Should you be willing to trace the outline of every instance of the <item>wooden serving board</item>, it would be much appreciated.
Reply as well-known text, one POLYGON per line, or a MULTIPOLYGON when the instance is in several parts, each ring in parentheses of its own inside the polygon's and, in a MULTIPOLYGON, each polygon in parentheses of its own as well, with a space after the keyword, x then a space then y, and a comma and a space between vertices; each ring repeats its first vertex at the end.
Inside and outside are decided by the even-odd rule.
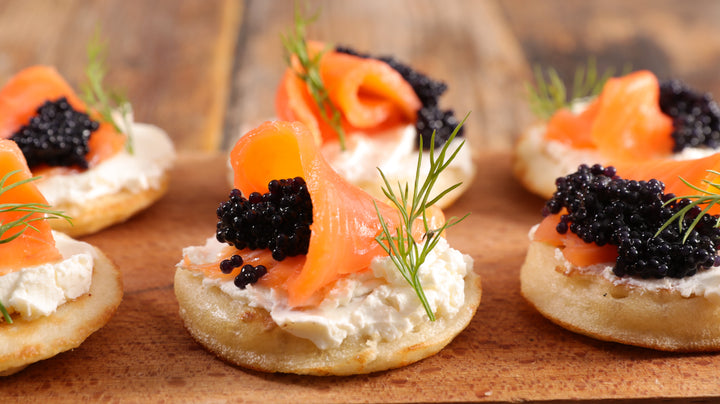
POLYGON ((38 402, 123 401, 203 402, 234 401, 263 402, 389 402, 558 400, 656 398, 706 398, 720 396, 717 374, 720 369, 720 357, 715 354, 673 354, 597 341, 563 330, 541 317, 520 297, 518 275, 528 243, 527 230, 539 217, 542 200, 527 193, 510 177, 510 157, 505 153, 481 154, 478 161, 480 173, 467 194, 447 212, 450 216, 472 211, 472 215, 448 234, 453 246, 473 256, 476 269, 484 279, 482 304, 470 326, 439 354, 404 368, 355 377, 309 377, 254 372, 228 365, 202 349, 188 335, 181 324, 172 284, 174 268, 184 246, 200 244, 214 232, 216 205, 227 197, 226 167, 223 155, 182 154, 174 171, 169 192, 159 203, 127 222, 85 239, 103 249, 119 266, 124 276, 125 296, 115 317, 102 329, 88 338, 79 348, 34 365, 0 382, 0 402, 34 401, 38 402))

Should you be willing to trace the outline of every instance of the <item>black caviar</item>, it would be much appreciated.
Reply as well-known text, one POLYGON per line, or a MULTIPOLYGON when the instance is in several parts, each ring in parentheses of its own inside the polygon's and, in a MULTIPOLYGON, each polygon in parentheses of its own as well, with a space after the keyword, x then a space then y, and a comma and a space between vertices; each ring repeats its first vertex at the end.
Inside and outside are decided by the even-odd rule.
POLYGON ((88 168, 86 157, 89 150, 88 144, 91 134, 98 129, 99 123, 92 120, 87 114, 74 110, 65 97, 52 101, 47 101, 37 109, 37 114, 30 119, 29 123, 23 126, 9 138, 18 144, 30 168, 45 164, 52 166, 77 166, 84 169, 88 168))
MULTIPOLYGON (((306 183, 302 177, 290 179, 273 180, 268 185, 268 192, 264 194, 253 192, 246 199, 237 188, 232 190, 228 201, 221 203, 217 211, 218 220, 216 234, 217 240, 234 246, 238 249, 271 249, 273 259, 280 262, 287 257, 307 254, 311 232, 309 227, 312 223, 312 204, 306 183)), ((237 260, 220 266, 221 270, 230 272, 243 263, 237 260)))
POLYGON ((243 264, 243 260, 241 256, 236 254, 231 257, 231 258, 221 261, 220 265, 220 269, 223 274, 230 274, 233 270, 235 268, 239 267, 243 264))
POLYGON ((267 273, 266 267, 262 265, 253 266, 248 264, 243 266, 240 273, 235 277, 234 282, 235 286, 241 289, 245 289, 247 285, 255 283, 263 276, 267 273))
POLYGON ((660 96, 659 103, 662 111, 673 119, 674 129, 672 135, 674 142, 673 151, 678 152, 687 147, 695 147, 706 146, 712 148, 720 147, 720 109, 710 93, 703 93, 695 92, 679 80, 675 79, 660 83, 660 96))
MULTIPOLYGON (((364 58, 376 59, 386 63, 400 74, 412 87, 422 104, 415 124, 418 135, 423 139, 423 149, 430 149, 433 131, 435 131, 435 147, 444 144, 459 124, 452 109, 441 110, 438 105, 438 99, 447 89, 447 85, 443 82, 434 80, 427 76, 398 61, 392 56, 375 57, 368 54, 358 52, 350 47, 338 46, 335 50, 340 53, 344 53, 364 58)), ((462 136, 464 127, 460 127, 456 136, 462 136)))
MULTIPOLYGON (((557 214, 565 207, 567 213, 562 215, 556 229, 561 234, 571 231, 588 243, 593 242, 601 246, 607 244, 618 246, 618 255, 613 272, 618 276, 632 275, 644 278, 680 278, 692 275, 715 264, 717 250, 720 245, 720 229, 714 227, 718 216, 704 214, 685 242, 681 241, 686 231, 681 231, 676 222, 667 227, 655 238, 656 231, 677 212, 691 202, 687 199, 681 199, 663 206, 664 202, 673 198, 673 194, 664 194, 664 184, 658 180, 640 181, 628 180, 617 177, 614 167, 593 166, 581 165, 576 173, 556 179, 557 191, 545 205, 544 214, 557 214)), ((683 226, 686 230, 702 210, 698 208, 690 211, 685 217, 683 226)))

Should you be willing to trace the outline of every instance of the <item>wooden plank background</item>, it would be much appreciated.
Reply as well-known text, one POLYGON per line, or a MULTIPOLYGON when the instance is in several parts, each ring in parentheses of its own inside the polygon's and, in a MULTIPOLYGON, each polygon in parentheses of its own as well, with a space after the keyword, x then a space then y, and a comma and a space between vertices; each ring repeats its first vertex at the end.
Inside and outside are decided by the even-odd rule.
POLYGON ((524 83, 531 78, 532 65, 554 66, 568 81, 577 65, 595 56, 601 69, 612 66, 651 69, 662 78, 678 77, 697 88, 720 95, 720 57, 720 2, 709 0, 682 2, 668 0, 540 1, 508 0, 313 0, 300 2, 322 12, 309 30, 310 38, 347 45, 376 54, 390 54, 449 84, 449 92, 440 102, 460 115, 472 111, 467 133, 480 171, 478 180, 451 213, 472 209, 474 215, 450 237, 478 261, 486 289, 480 311, 468 330, 438 356, 404 369, 353 378, 308 378, 247 372, 224 364, 201 350, 182 330, 172 292, 172 268, 183 246, 200 243, 213 229, 213 207, 225 196, 223 151, 244 129, 273 116, 276 85, 284 66, 279 35, 291 27, 294 2, 285 0, 158 0, 150 2, 141 0, 0 0, 0 83, 25 66, 40 63, 54 65, 75 86, 83 81, 86 43, 99 26, 109 45, 107 82, 124 90, 132 101, 138 120, 165 127, 182 153, 169 196, 137 218, 87 239, 105 250, 124 270, 126 296, 115 319, 78 349, 32 367, 0 384, 0 401, 226 401, 463 401, 572 400, 660 398, 682 401, 684 397, 710 400, 720 394, 716 379, 720 364, 718 355, 673 355, 594 341, 559 329, 530 309, 519 296, 517 275, 526 245, 525 233, 543 202, 522 190, 507 173, 513 139, 533 118, 525 101, 524 83), (478 228, 494 236, 473 236, 478 228))

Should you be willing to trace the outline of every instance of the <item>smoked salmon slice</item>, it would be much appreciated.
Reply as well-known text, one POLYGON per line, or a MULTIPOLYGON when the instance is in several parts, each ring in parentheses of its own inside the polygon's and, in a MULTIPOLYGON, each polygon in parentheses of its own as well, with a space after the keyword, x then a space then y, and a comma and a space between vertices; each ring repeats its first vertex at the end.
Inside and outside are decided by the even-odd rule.
POLYGON ((588 105, 586 109, 579 114, 575 114, 566 108, 558 110, 550 119, 546 128, 545 139, 550 140, 557 141, 568 145, 573 148, 580 149, 597 147, 592 137, 592 127, 600 105, 598 102, 593 102, 588 105))
MULTIPOLYGON (((299 306, 307 303, 312 295, 344 275, 361 271, 368 268, 373 258, 386 254, 374 238, 380 233, 381 228, 373 202, 373 198, 338 175, 323 158, 312 134, 302 123, 274 121, 265 123, 241 137, 231 152, 231 161, 234 171, 234 186, 245 195, 255 192, 266 193, 270 180, 299 177, 304 178, 313 204, 313 220, 309 248, 301 268, 296 274, 291 271, 285 284, 291 306, 299 306)), ((375 201, 392 229, 397 225, 397 213, 395 209, 379 201, 375 201)))
POLYGON ((126 137, 115 130, 112 124, 100 120, 98 115, 93 111, 89 111, 85 104, 70 86, 54 68, 47 66, 32 66, 22 70, 10 79, 0 91, 0 138, 8 138, 24 125, 28 123, 42 104, 47 101, 54 101, 62 97, 66 98, 71 106, 76 110, 88 113, 92 118, 100 123, 100 127, 92 133, 89 143, 89 151, 86 157, 90 167, 118 152, 124 146, 126 137))
MULTIPOLYGON (((680 178, 682 178, 697 187, 714 192, 719 192, 704 181, 719 183, 720 177, 708 170, 720 171, 720 152, 703 158, 687 160, 656 159, 641 161, 620 161, 615 165, 618 175, 623 178, 637 180, 643 180, 658 179, 665 184, 665 194, 671 193, 680 196, 695 195, 699 192, 686 185, 680 178)), ((720 206, 716 205, 708 212, 712 214, 720 214, 720 206)))
POLYGON ((583 267, 595 264, 604 263, 614 263, 618 255, 617 246, 611 245, 598 246, 596 243, 586 243, 575 234, 569 231, 562 235, 556 231, 556 227, 560 220, 560 216, 565 213, 564 211, 557 214, 549 215, 542 220, 535 232, 534 236, 534 240, 546 243, 561 248, 564 256, 570 263, 578 267, 583 267))
MULTIPOLYGON (((49 223, 45 220, 37 220, 43 214, 33 213, 27 220, 32 220, 31 227, 26 228, 22 225, 17 225, 6 230, 2 236, 3 240, 22 231, 21 235, 7 243, 0 243, 0 276, 21 268, 58 260, 62 257, 56 247, 49 223)), ((4 185, 6 187, 32 177, 31 173, 19 148, 12 140, 0 139, 0 177, 17 170, 17 172, 8 177, 4 185)), ((37 188, 33 182, 26 182, 0 194, 0 204, 22 204, 31 203, 47 205, 47 201, 37 188)), ((7 224, 25 216, 29 212, 15 211, 0 212, 0 224, 7 224)))
MULTIPOLYGON (((400 74, 386 63, 378 60, 360 57, 330 50, 323 53, 319 63, 320 77, 326 88, 331 101, 341 112, 343 126, 346 132, 361 130, 366 132, 401 124, 414 123, 422 104, 412 87, 400 74)), ((288 121, 301 121, 311 130, 318 142, 337 139, 337 134, 324 120, 316 103, 308 90, 304 81, 299 78, 296 73, 300 68, 295 64, 292 68, 288 68, 283 76, 276 95, 276 110, 279 118, 288 121)), ((323 45, 316 42, 308 42, 308 49, 312 56, 323 50, 323 45)))
POLYGON ((589 104, 585 112, 574 114, 567 110, 560 110, 547 123, 546 139, 561 141, 575 148, 594 148, 600 153, 605 164, 615 163, 622 160, 629 160, 663 158, 672 154, 673 142, 671 135, 673 130, 672 119, 661 111, 659 103, 660 87, 657 79, 650 71, 638 71, 622 77, 609 79, 598 97, 589 104))

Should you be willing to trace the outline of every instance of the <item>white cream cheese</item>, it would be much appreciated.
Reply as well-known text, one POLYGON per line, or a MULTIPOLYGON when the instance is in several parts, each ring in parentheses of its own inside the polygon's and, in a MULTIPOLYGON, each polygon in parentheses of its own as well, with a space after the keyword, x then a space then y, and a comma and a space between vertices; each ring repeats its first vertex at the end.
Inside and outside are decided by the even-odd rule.
MULTIPOLYGON (((379 133, 371 135, 360 132, 355 132, 348 134, 346 142, 346 149, 342 151, 338 141, 329 141, 323 144, 322 153, 333 168, 342 176, 352 183, 365 189, 375 183, 377 190, 372 189, 368 191, 376 196, 382 196, 381 188, 382 182, 377 169, 381 169, 391 184, 410 182, 415 175, 419 153, 415 127, 411 124, 379 133)), ((458 181, 472 178, 475 171, 470 148, 466 146, 461 149, 456 157, 440 177, 442 182, 445 177, 448 184, 438 184, 435 189, 442 190, 458 181)), ((430 167, 429 152, 425 151, 422 155, 422 178, 426 176, 430 167)), ((449 145, 449 150, 455 150, 464 139, 458 137, 449 145)))
POLYGON ((545 139, 545 124, 538 124, 530 128, 519 140, 516 146, 516 154, 527 166, 527 172, 532 173, 532 180, 538 189, 554 189, 556 179, 567 175, 576 171, 580 164, 592 164, 602 162, 599 153, 592 149, 576 149, 557 141, 550 141, 545 139))
MULTIPOLYGON (((317 307, 309 308, 289 308, 286 293, 254 284, 242 289, 237 288, 232 281, 203 278, 204 287, 218 287, 230 297, 250 306, 266 309, 277 325, 292 334, 310 340, 321 350, 338 346, 349 336, 361 336, 375 341, 394 340, 411 331, 419 324, 429 320, 413 289, 405 280, 388 257, 380 257, 373 260, 369 271, 354 274, 338 280, 322 302, 317 307)), ((420 268, 420 278, 429 304, 435 314, 441 316, 451 316, 458 312, 465 302, 464 287, 464 278, 473 266, 472 258, 450 247, 445 239, 441 239, 420 268)), ((200 264, 214 261, 224 246, 211 237, 203 247, 187 247, 182 254, 195 264, 200 264)))
MULTIPOLYGON (((555 248, 554 258, 562 264, 566 275, 576 274, 598 276, 617 286, 621 285, 648 291, 667 291, 680 294, 682 297, 701 296, 720 303, 720 267, 715 266, 699 272, 692 276, 680 278, 645 279, 631 276, 619 277, 613 273, 614 263, 602 263, 584 267, 576 267, 566 259, 560 248, 555 248)), ((531 241, 538 225, 534 225, 529 234, 531 241)))
POLYGON ((51 205, 66 205, 81 204, 93 199, 125 190, 136 192, 159 187, 165 172, 173 163, 175 156, 173 145, 166 133, 159 128, 148 124, 136 123, 132 125, 133 143, 133 154, 124 149, 91 169, 79 173, 67 175, 51 175, 37 182, 37 186, 51 205))
POLYGON ((600 276, 615 285, 622 285, 641 289, 647 291, 659 291, 663 290, 677 293, 686 298, 693 296, 701 296, 716 302, 720 302, 720 267, 712 267, 706 270, 701 271, 692 276, 679 278, 644 279, 630 276, 622 277, 617 277, 613 272, 613 263, 592 265, 587 267, 577 268, 578 273, 600 276))
POLYGON ((74 240, 61 233, 53 232, 56 241, 56 245, 62 255, 60 262, 42 264, 26 268, 0 276, 0 300, 10 313, 17 312, 25 319, 30 320, 54 313, 61 304, 88 293, 91 285, 95 253, 93 247, 86 243, 74 240))

